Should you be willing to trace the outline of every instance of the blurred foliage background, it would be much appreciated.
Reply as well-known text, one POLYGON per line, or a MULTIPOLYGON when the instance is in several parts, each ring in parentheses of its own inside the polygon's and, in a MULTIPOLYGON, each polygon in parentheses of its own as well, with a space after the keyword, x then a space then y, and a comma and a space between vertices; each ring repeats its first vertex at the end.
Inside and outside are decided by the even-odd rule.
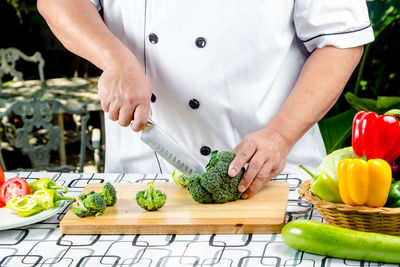
POLYGON ((364 49, 364 54, 361 61, 344 90, 343 94, 336 104, 319 124, 324 140, 327 151, 329 153, 338 148, 351 145, 351 129, 353 117, 357 111, 362 110, 374 111, 382 114, 391 109, 400 108, 400 50, 397 48, 400 41, 400 0, 372 0, 367 2, 372 26, 374 30, 375 38, 374 42, 366 45, 364 49))
MULTIPOLYGON (((376 40, 371 44, 366 45, 363 57, 357 69, 353 74, 342 95, 336 104, 319 124, 328 153, 338 148, 351 145, 351 127, 354 114, 359 110, 371 110, 382 114, 386 111, 393 108, 400 108, 400 50, 397 46, 400 42, 400 0, 369 0, 367 3, 376 40)), ((46 78, 58 77, 97 76, 101 73, 97 68, 88 62, 68 52, 55 37, 51 32, 44 20, 36 10, 36 0, 2 0, 0 4, 0 23, 7 26, 2 28, 0 47, 16 47, 28 54, 32 54, 36 51, 40 51, 46 62, 45 70, 46 78)), ((29 78, 30 71, 34 76, 36 70, 27 68, 23 70, 25 78, 29 78)))

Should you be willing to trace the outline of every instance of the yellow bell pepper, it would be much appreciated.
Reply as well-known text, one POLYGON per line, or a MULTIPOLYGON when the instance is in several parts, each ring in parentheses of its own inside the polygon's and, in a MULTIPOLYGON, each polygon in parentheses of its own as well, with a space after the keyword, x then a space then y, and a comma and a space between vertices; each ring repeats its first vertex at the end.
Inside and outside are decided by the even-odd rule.
POLYGON ((339 192, 342 199, 345 204, 354 205, 352 206, 362 205, 372 207, 380 207, 384 206, 387 200, 392 180, 392 174, 390 165, 384 159, 373 159, 366 161, 359 158, 347 158, 340 161, 337 168, 337 172, 339 187, 339 192))

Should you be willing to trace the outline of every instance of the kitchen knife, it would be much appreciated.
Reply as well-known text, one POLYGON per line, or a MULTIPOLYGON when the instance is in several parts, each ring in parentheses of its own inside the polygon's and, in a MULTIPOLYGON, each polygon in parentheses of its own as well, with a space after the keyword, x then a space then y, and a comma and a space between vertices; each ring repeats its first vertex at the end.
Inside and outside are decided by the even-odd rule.
POLYGON ((182 172, 182 173, 188 177, 196 173, 200 174, 206 171, 203 165, 196 159, 191 155, 180 145, 169 136, 158 126, 151 120, 149 118, 148 122, 142 131, 141 140, 145 143, 156 152, 172 165, 182 172))

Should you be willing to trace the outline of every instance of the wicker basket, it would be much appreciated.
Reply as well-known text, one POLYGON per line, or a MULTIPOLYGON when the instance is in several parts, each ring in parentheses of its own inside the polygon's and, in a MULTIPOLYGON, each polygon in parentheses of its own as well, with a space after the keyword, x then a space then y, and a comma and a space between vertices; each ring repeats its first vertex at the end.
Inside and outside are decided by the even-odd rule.
POLYGON ((314 206, 329 224, 351 229, 368 232, 382 233, 387 234, 400 236, 400 208, 389 208, 385 207, 379 208, 372 208, 364 206, 354 206, 329 202, 321 199, 310 192, 310 184, 312 180, 307 180, 301 184, 298 190, 301 197, 306 200, 314 206))

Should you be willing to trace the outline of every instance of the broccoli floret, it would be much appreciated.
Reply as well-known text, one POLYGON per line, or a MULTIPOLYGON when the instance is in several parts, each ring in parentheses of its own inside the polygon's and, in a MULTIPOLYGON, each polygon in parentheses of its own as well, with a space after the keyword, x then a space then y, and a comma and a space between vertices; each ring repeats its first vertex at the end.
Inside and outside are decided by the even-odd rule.
POLYGON ((93 191, 90 192, 86 194, 83 194, 77 198, 76 199, 76 203, 77 204, 72 207, 72 212, 73 210, 74 214, 80 217, 84 217, 91 216, 91 215, 98 216, 103 214, 106 208, 106 205, 104 199, 98 194, 93 191))
POLYGON ((166 201, 167 197, 166 195, 159 190, 155 190, 154 187, 154 182, 149 182, 146 189, 142 191, 139 191, 136 196, 136 201, 139 206, 146 210, 150 211, 154 211, 159 209, 162 208, 166 201))
POLYGON ((107 182, 106 182, 101 191, 97 193, 105 200, 106 206, 112 206, 116 203, 117 199, 116 191, 114 187, 111 183, 107 182))
POLYGON ((223 203, 236 200, 240 198, 242 193, 238 191, 238 185, 244 172, 244 168, 243 167, 236 176, 232 178, 228 175, 228 169, 230 164, 235 157, 234 153, 226 151, 219 152, 217 151, 213 151, 209 162, 206 167, 206 171, 202 174, 195 174, 191 176, 187 185, 188 189, 194 200, 200 203, 223 203))
POLYGON ((79 217, 81 217, 81 218, 89 216, 90 214, 89 210, 85 207, 81 200, 77 198, 76 201, 76 203, 72 208, 73 213, 79 217))

